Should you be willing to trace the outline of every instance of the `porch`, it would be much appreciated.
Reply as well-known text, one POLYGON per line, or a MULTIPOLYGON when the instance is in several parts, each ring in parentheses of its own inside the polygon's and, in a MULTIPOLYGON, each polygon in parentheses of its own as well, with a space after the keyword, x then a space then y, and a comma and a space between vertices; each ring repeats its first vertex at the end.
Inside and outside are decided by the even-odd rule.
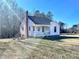
POLYGON ((50 34, 50 26, 48 25, 34 25, 36 26, 29 27, 29 36, 35 36, 33 37, 39 36, 37 37, 42 36, 49 36, 50 34))

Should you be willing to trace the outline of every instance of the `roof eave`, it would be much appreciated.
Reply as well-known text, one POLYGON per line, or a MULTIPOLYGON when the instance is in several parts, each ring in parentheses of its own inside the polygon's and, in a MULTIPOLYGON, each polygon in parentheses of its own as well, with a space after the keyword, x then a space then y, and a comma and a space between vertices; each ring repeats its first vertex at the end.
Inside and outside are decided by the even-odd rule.
POLYGON ((49 25, 47 24, 35 24, 32 26, 50 26, 50 23, 49 25))

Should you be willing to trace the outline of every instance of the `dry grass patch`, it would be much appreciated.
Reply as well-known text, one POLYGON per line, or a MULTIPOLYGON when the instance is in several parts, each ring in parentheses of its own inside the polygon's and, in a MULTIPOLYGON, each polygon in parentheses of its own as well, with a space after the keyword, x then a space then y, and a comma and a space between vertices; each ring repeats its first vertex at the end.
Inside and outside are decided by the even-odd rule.
POLYGON ((14 40, 7 42, 0 42, 0 59, 79 59, 79 52, 78 54, 79 50, 79 38, 68 38, 62 39, 59 41, 53 40, 55 41, 51 40, 48 40, 35 38, 31 39, 33 38, 30 39, 30 38, 26 40, 22 40, 16 41, 18 40, 14 40))

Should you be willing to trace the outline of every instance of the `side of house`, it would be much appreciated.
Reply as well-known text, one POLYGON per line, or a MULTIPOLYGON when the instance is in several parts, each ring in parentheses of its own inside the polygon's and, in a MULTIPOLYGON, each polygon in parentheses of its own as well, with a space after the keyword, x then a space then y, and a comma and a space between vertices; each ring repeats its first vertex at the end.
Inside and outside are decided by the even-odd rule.
POLYGON ((58 23, 56 22, 51 22, 50 25, 50 35, 60 35, 60 27, 58 23))

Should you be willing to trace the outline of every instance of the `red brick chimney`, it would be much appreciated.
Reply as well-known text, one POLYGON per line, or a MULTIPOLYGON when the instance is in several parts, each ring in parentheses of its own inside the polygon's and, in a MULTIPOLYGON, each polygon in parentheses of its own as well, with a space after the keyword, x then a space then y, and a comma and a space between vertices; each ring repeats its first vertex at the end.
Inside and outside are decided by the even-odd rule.
POLYGON ((28 11, 26 11, 26 38, 28 38, 28 11))

